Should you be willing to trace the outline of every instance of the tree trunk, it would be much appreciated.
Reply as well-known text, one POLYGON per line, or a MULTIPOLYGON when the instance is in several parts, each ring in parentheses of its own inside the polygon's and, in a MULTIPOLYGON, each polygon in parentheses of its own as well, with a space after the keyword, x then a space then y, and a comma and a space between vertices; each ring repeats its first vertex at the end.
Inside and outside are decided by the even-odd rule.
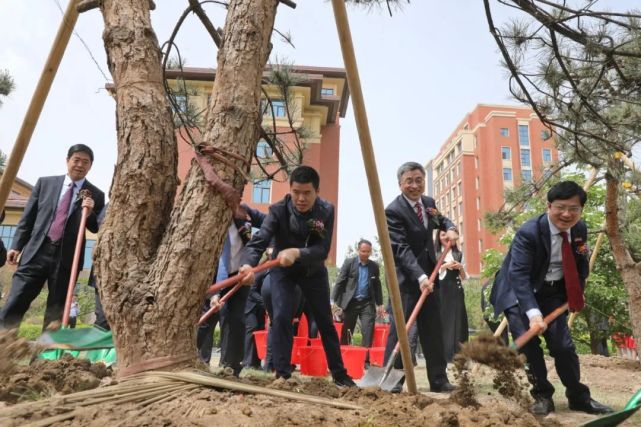
POLYGON ((609 173, 606 176, 606 202, 605 200, 606 231, 609 239, 617 269, 620 274, 629 296, 629 308, 630 318, 634 335, 637 339, 641 338, 641 275, 639 269, 639 265, 635 263, 626 247, 622 237, 619 232, 618 207, 618 202, 619 196, 618 191, 619 181, 609 173))
MULTIPOLYGON (((194 365, 196 361, 195 328, 206 288, 210 283, 231 217, 231 212, 222 196, 208 184, 199 165, 194 162, 175 206, 177 151, 170 107, 163 88, 160 48, 151 25, 148 0, 104 0, 102 6, 105 28, 103 36, 110 69, 116 88, 118 143, 118 157, 111 191, 109 212, 101 229, 95 254, 96 272, 106 316, 113 330, 120 372, 133 372, 153 368, 175 369, 194 365)), ((250 159, 258 137, 261 78, 267 59, 277 0, 232 0, 229 5, 222 46, 218 53, 218 65, 211 103, 202 140, 206 144, 239 155, 241 159, 250 159)), ((245 182, 238 169, 245 169, 244 161, 230 157, 236 168, 208 157, 209 162, 222 180, 241 192, 245 182)))

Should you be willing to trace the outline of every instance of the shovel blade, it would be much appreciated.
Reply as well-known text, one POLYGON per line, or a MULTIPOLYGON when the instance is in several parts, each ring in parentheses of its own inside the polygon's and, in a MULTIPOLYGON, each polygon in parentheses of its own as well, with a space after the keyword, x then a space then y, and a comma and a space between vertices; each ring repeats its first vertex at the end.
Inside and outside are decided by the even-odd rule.
POLYGON ((362 388, 369 387, 378 387, 383 379, 385 374, 385 369, 381 367, 371 366, 365 371, 365 375, 358 381, 357 380, 357 385, 362 388))
POLYGON ((385 368, 371 366, 366 372, 365 376, 361 380, 357 382, 357 385, 362 388, 369 387, 378 387, 385 391, 391 391, 404 377, 404 371, 397 369, 390 369, 386 376, 387 369, 385 368))
POLYGON ((380 388, 385 391, 392 391, 404 378, 405 374, 403 370, 396 369, 392 369, 382 383, 381 382, 380 388))

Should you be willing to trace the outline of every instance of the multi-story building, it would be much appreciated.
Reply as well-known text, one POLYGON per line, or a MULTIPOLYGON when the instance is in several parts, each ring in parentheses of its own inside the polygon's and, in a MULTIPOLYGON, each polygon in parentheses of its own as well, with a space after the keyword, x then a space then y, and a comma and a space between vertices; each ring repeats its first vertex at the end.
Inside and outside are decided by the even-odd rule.
POLYGON ((457 225, 460 235, 460 246, 464 253, 466 269, 471 276, 478 276, 482 270, 481 255, 489 248, 504 249, 498 242, 499 237, 491 233, 483 224, 485 212, 496 211, 504 204, 504 190, 539 178, 549 165, 558 162, 558 153, 548 130, 529 107, 478 104, 472 112, 468 113, 441 147, 439 152, 427 165, 427 193, 436 200, 437 208, 457 225))
MULTIPOLYGON (((296 85, 290 88, 288 108, 294 129, 304 129, 304 139, 296 141, 295 136, 290 132, 291 128, 282 94, 276 86, 267 84, 263 85, 263 89, 271 101, 271 107, 265 109, 266 113, 263 117, 263 126, 274 127, 281 140, 293 150, 303 147, 303 164, 314 167, 321 175, 320 196, 334 204, 338 216, 338 186, 340 131, 340 118, 345 117, 349 96, 349 92, 344 69, 335 68, 300 66, 292 66, 289 71, 296 74, 296 85), (273 107, 274 117, 270 114, 273 107)), ((177 93, 181 87, 187 87, 187 96, 181 95, 175 96, 179 105, 183 103, 182 108, 192 108, 196 111, 205 111, 211 94, 215 75, 215 69, 201 68, 184 68, 181 70, 167 70, 166 76, 170 81, 170 85, 177 93)), ((247 184, 243 193, 243 201, 253 207, 265 212, 271 203, 278 201, 290 191, 287 177, 282 173, 269 180, 258 177, 247 184)), ((193 157, 193 149, 180 129, 177 133, 179 158, 178 175, 182 182, 185 178, 193 157)), ((271 149, 266 141, 260 140, 257 146, 257 156, 263 158, 272 156, 271 149)), ((337 223, 335 223, 332 247, 327 262, 335 265, 336 259, 337 223)), ((265 69, 265 76, 269 74, 269 69, 265 69)))

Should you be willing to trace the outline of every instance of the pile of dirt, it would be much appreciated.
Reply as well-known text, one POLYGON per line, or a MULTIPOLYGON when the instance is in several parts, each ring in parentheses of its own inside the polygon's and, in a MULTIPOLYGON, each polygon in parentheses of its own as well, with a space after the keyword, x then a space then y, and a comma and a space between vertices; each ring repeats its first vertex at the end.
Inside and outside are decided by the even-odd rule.
POLYGON ((493 381, 493 386, 502 396, 515 401, 524 408, 528 407, 531 402, 527 389, 526 381, 523 376, 524 356, 520 355, 514 350, 505 346, 500 337, 495 337, 489 332, 482 332, 474 339, 462 345, 460 352, 456 354, 454 359, 455 373, 459 387, 453 395, 455 401, 465 407, 479 408, 480 405, 475 394, 473 374, 470 369, 474 369, 471 361, 489 366, 495 370, 493 381))
MULTIPOLYGON (((101 363, 92 364, 87 360, 74 358, 69 355, 64 355, 61 359, 55 360, 37 359, 27 365, 20 365, 14 362, 9 369, 0 371, 0 401, 12 404, 27 400, 35 400, 59 394, 65 394, 92 389, 98 387, 103 379, 112 375, 112 370, 101 363)), ((30 349, 23 356, 30 354, 30 349)))
POLYGON ((17 337, 15 331, 9 331, 5 330, 0 332, 0 378, 6 377, 14 373, 18 368, 18 364, 23 360, 30 357, 32 353, 32 350, 27 339, 17 337))

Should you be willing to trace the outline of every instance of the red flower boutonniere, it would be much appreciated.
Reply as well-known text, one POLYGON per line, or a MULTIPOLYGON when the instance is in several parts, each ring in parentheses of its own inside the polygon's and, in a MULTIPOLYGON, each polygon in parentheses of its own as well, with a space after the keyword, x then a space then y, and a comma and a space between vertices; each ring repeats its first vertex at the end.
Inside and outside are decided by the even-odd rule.
POLYGON ((580 255, 587 255, 589 252, 589 248, 587 244, 587 243, 580 239, 576 239, 575 241, 576 247, 576 253, 580 255))
POLYGON ((308 219, 307 224, 310 234, 313 233, 317 234, 319 237, 324 238, 325 234, 325 226, 323 221, 316 219, 308 219))
POLYGON ((435 208, 428 207, 427 206, 426 211, 431 218, 432 222, 434 223, 437 228, 440 227, 440 219, 439 221, 440 212, 435 208))

